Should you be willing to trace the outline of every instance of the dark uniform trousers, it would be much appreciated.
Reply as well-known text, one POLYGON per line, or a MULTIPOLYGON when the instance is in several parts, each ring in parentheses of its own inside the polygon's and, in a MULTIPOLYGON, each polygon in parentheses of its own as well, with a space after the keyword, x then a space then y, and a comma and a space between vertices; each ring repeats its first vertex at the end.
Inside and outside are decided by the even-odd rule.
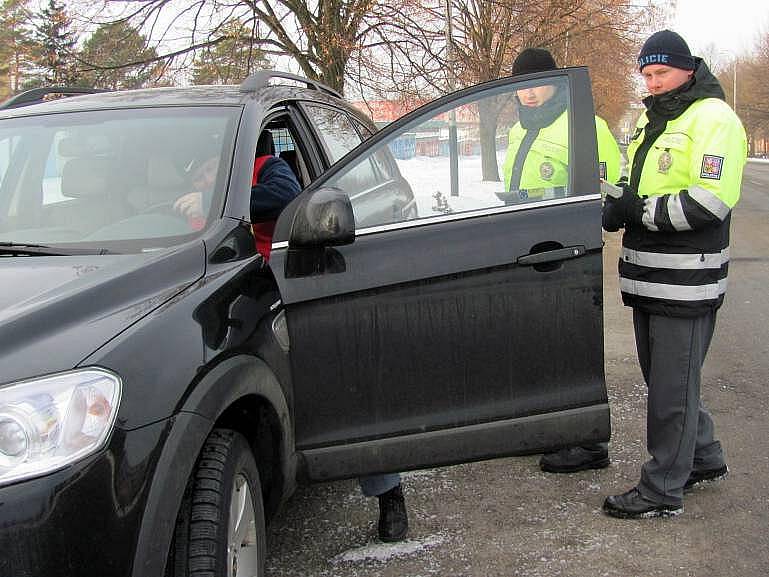
POLYGON ((724 457, 720 443, 714 437, 714 426, 711 417, 700 400, 701 369, 714 331, 716 316, 715 311, 693 318, 670 317, 650 314, 634 307, 633 318, 639 363, 648 388, 647 427, 647 449, 652 458, 643 465, 639 490, 643 496, 656 502, 673 505, 681 505, 683 497, 683 487, 692 470, 714 469, 724 465, 724 457))

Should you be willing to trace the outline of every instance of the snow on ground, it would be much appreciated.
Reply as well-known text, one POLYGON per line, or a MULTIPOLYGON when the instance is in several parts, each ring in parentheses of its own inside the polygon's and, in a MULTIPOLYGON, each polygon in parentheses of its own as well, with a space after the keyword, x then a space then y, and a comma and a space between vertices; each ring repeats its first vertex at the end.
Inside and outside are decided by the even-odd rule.
POLYGON ((332 558, 330 563, 351 562, 360 562, 370 560, 381 562, 385 562, 395 557, 402 557, 421 553, 430 548, 441 545, 447 538, 440 534, 434 534, 418 539, 410 539, 397 543, 370 542, 363 546, 348 550, 332 558))
MULTIPOLYGON (((431 157, 419 156, 404 160, 396 160, 402 176, 409 182, 417 201, 419 217, 433 216, 445 212, 432 209, 436 204, 435 194, 440 193, 445 198, 453 213, 499 206, 504 204, 494 193, 504 191, 504 182, 481 181, 481 156, 459 156, 459 196, 451 197, 449 158, 444 156, 431 157)), ((499 174, 501 179, 505 151, 501 149, 498 153, 499 174)))

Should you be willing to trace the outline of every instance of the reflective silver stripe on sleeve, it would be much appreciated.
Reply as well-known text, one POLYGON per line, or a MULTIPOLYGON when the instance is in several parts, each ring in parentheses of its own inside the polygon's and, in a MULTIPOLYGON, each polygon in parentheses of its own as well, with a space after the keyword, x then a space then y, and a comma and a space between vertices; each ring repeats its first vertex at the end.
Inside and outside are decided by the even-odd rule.
POLYGON ((718 253, 673 254, 637 251, 623 247, 621 257, 623 261, 640 266, 651 268, 691 270, 712 269, 718 269, 729 260, 729 247, 718 253))
POLYGON ((712 192, 699 186, 693 186, 688 191, 690 197, 708 211, 723 221, 728 215, 731 209, 717 196, 712 192))
POLYGON ((659 230, 654 221, 654 217, 659 197, 649 197, 644 200, 644 210, 642 220, 645 227, 650 230, 656 232, 659 230))
POLYGON ((684 213, 681 199, 679 194, 671 194, 668 198, 667 209, 669 218, 673 228, 677 231, 687 231, 692 229, 684 213))
POLYGON ((620 278, 620 290, 624 293, 645 297, 678 301, 692 301, 713 300, 726 292, 727 280, 723 279, 717 283, 695 286, 676 285, 638 281, 625 278, 620 278))

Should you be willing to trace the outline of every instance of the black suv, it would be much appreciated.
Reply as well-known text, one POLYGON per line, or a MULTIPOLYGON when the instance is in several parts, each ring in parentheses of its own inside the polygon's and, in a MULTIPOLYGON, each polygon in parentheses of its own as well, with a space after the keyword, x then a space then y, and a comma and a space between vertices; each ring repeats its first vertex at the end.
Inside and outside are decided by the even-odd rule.
POLYGON ((75 96, 27 106, 11 101, 0 115, 0 576, 107 576, 264 575, 265 524, 297 484, 537 452, 609 438, 609 414, 603 373, 601 208, 590 81, 586 69, 573 68, 493 81, 440 98, 381 130, 331 89, 287 74, 262 71, 238 86, 154 89, 75 96), (510 128, 517 120, 515 90, 560 82, 569 94, 569 181, 563 193, 505 205, 499 174, 510 128), (277 220, 269 261, 256 251, 248 206, 257 140, 265 129, 272 134, 277 154, 287 159, 305 189, 277 220), (213 157, 215 168, 202 217, 193 221, 178 213, 177 199, 194 189, 195 172, 213 157))

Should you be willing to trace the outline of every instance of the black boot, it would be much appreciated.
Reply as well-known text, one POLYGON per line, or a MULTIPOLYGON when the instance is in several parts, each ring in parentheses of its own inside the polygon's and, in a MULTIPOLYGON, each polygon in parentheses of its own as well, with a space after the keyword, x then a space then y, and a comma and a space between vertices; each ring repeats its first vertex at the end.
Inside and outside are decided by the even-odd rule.
POLYGON ((684 486, 684 491, 688 491, 701 484, 701 483, 718 481, 727 477, 729 471, 727 465, 722 466, 714 469, 697 470, 693 470, 690 475, 684 486))
POLYGON ((542 471, 553 473, 571 473, 584 470, 606 468, 610 462, 607 449, 601 445, 590 445, 582 447, 578 446, 565 448, 553 453, 549 453, 542 456, 539 463, 542 471))
POLYGON ((408 532, 408 521, 406 507, 401 485, 400 484, 384 493, 378 496, 380 513, 378 525, 378 533, 381 540, 385 542, 392 542, 404 540, 408 532))
POLYGON ((661 517, 669 517, 678 515, 683 512, 683 505, 674 505, 658 503, 646 498, 639 492, 637 488, 633 488, 625 493, 618 495, 607 497, 604 503, 603 508, 604 513, 613 517, 628 519, 635 519, 661 517))

